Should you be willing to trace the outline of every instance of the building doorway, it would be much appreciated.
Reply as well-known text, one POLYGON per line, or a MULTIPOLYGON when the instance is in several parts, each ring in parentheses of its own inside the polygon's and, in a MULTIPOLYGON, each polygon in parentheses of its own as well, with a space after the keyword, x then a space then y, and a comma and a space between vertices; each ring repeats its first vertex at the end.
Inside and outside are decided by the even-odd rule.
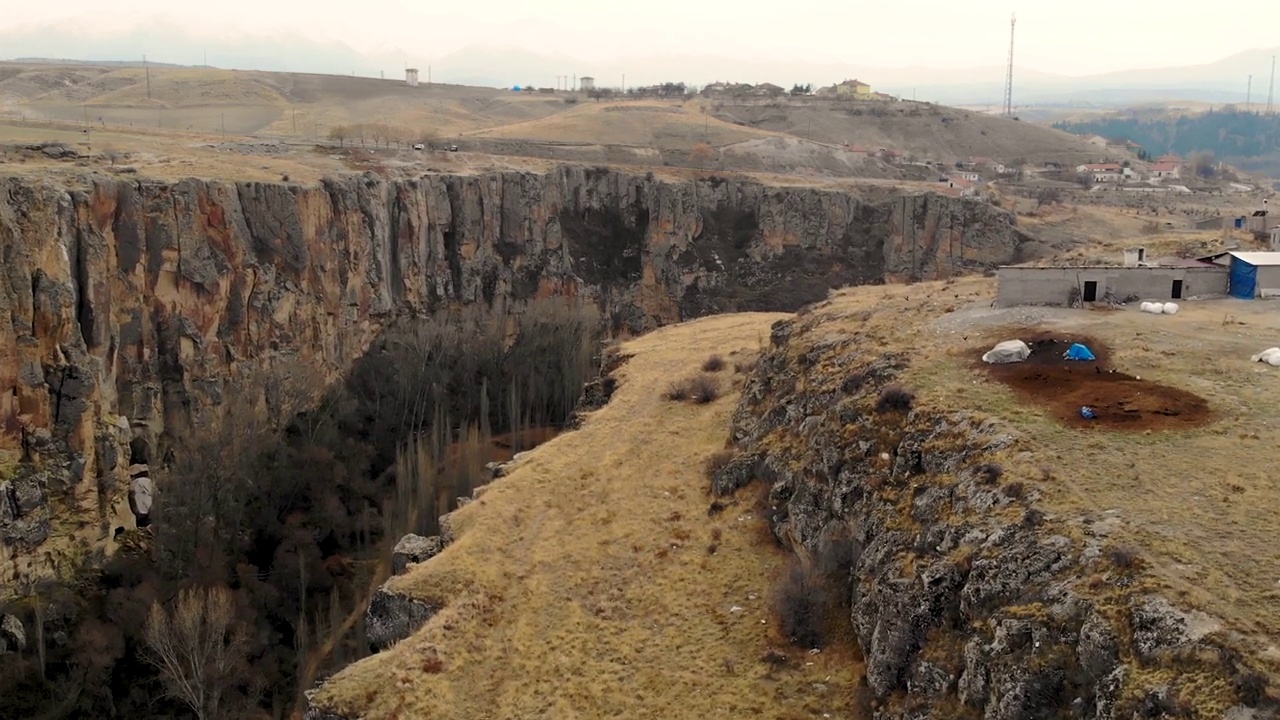
POLYGON ((1083 298, 1083 302, 1094 302, 1097 298, 1097 289, 1098 283, 1095 281, 1084 281, 1083 298))
POLYGON ((1171 297, 1173 299, 1182 299, 1183 287, 1183 280, 1172 280, 1171 297))

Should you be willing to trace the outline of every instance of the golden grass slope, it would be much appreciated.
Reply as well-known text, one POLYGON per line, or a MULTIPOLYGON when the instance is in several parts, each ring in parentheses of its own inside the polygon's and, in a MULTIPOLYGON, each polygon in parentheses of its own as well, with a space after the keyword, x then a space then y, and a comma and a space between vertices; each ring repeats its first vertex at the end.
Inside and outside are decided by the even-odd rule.
POLYGON ((442 554, 391 582, 394 591, 445 603, 447 607, 414 636, 341 672, 321 688, 313 704, 363 718, 626 718, 859 717, 851 707, 859 668, 848 651, 793 652, 788 668, 777 669, 761 659, 768 648, 780 645, 768 607, 773 577, 785 558, 768 537, 761 519, 745 501, 708 518, 709 494, 702 463, 724 445, 740 379, 730 368, 717 373, 728 394, 708 405, 676 404, 661 397, 670 382, 696 372, 708 354, 754 354, 777 314, 744 314, 709 318, 657 331, 622 347, 634 357, 620 369, 620 385, 611 402, 588 419, 584 427, 538 448, 509 476, 490 485, 481 498, 455 513, 461 537, 442 554))

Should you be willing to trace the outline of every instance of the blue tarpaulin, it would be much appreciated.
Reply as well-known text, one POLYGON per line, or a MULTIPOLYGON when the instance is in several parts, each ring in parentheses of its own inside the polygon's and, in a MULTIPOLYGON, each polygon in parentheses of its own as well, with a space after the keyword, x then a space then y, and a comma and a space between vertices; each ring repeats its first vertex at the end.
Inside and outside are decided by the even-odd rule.
POLYGON ((1096 419, 1096 413, 1094 409, 1088 406, 1082 406, 1080 409, 1080 414, 1082 418, 1087 419, 1096 419))
POLYGON ((1229 294, 1233 297, 1243 299, 1253 299, 1256 291, 1257 267, 1237 257, 1232 257, 1229 278, 1229 294))
POLYGON ((1096 359, 1093 353, 1084 344, 1074 343, 1064 355, 1065 359, 1069 360, 1086 361, 1092 361, 1096 359))

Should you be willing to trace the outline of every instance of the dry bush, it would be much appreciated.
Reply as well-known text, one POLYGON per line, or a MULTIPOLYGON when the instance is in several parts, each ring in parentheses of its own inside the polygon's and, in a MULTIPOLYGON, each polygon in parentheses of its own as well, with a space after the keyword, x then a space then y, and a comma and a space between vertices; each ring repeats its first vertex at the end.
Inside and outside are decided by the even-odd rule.
POLYGON ((909 412, 915 399, 915 394, 898 384, 894 384, 886 387, 881 391, 875 407, 876 412, 880 413, 893 412, 909 412))
POLYGON ((1106 552, 1106 556, 1111 563, 1117 568, 1122 570, 1135 569, 1141 566, 1141 558, 1137 549, 1126 545, 1109 547, 1106 552))
POLYGON ((706 477, 713 482, 717 474, 733 460, 736 455, 735 451, 728 449, 715 452, 708 457, 704 465, 704 469, 706 477))
POLYGON ((688 401, 698 404, 710 403, 719 397, 720 391, 719 385, 713 377, 705 374, 701 374, 671 384, 664 395, 665 399, 673 401, 688 401))
POLYGON ((980 481, 986 485, 994 485, 998 483, 1004 472, 1003 467, 997 463, 984 463, 976 468, 976 472, 980 481))
POLYGON ((834 536, 823 541, 816 553, 810 560, 794 555, 774 590, 773 605, 782 634, 791 642, 804 648, 820 648, 832 640, 849 621, 852 574, 860 554, 860 548, 851 538, 834 536))
POLYGON ((1017 500, 1025 498, 1026 494, 1026 487, 1024 483, 1020 481, 1014 481, 1005 485, 1003 489, 1003 494, 1007 497, 1011 499, 1017 500))
POLYGON ((704 372, 718 372, 726 366, 725 360, 719 354, 713 354, 704 361, 701 368, 704 372))

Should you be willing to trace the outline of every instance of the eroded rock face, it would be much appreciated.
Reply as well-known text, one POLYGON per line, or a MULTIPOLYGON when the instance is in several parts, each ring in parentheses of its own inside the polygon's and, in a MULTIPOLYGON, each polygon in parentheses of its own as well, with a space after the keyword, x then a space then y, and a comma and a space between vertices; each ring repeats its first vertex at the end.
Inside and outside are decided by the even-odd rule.
MULTIPOLYGON (((74 187, 0 178, 0 429, 39 466, 51 465, 96 536, 87 540, 109 544, 108 530, 125 519, 131 442, 159 451, 167 434, 215 405, 234 374, 300 360, 335 376, 359 357, 386 323, 401 313, 423 313, 441 305, 558 295, 586 295, 599 302, 615 329, 636 332, 697 315, 728 310, 791 310, 825 296, 829 287, 910 276, 927 278, 1019 260, 1027 243, 1008 215, 983 203, 926 195, 862 199, 831 190, 775 187, 717 179, 678 184, 599 168, 567 167, 546 174, 508 173, 387 181, 373 175, 334 177, 317 186, 187 180, 170 184, 91 175, 74 187)), ((34 562, 0 564, 0 584, 42 569, 34 562)), ((39 532, 22 531, 22 544, 40 544, 39 532)), ((0 555, 29 552, 10 541, 0 555)))
POLYGON ((851 538, 855 547, 849 592, 850 622, 865 659, 867 684, 880 699, 876 718, 979 717, 990 720, 1060 717, 1128 719, 1177 695, 1207 700, 1198 683, 1216 684, 1220 707, 1260 701, 1244 698, 1247 673, 1207 639, 1205 620, 1177 610, 1163 598, 1131 595, 1135 571, 1094 555, 1088 559, 1067 531, 1035 509, 1035 489, 1009 486, 992 467, 993 454, 1018 442, 999 425, 966 413, 877 412, 878 393, 900 375, 908 359, 876 351, 877 343, 844 330, 838 338, 822 330, 821 312, 776 324, 771 335, 773 348, 762 357, 746 385, 732 425, 744 464, 761 466, 749 476, 771 482, 769 519, 778 538, 798 553, 814 557, 833 534, 851 538), (1105 592, 1084 591, 1088 577, 1102 578, 1105 592), (1149 685, 1154 677, 1174 677, 1177 688, 1149 685))
POLYGON ((366 636, 370 647, 376 650, 382 650, 406 638, 428 621, 440 609, 423 601, 390 591, 384 586, 375 593, 366 612, 366 636))

